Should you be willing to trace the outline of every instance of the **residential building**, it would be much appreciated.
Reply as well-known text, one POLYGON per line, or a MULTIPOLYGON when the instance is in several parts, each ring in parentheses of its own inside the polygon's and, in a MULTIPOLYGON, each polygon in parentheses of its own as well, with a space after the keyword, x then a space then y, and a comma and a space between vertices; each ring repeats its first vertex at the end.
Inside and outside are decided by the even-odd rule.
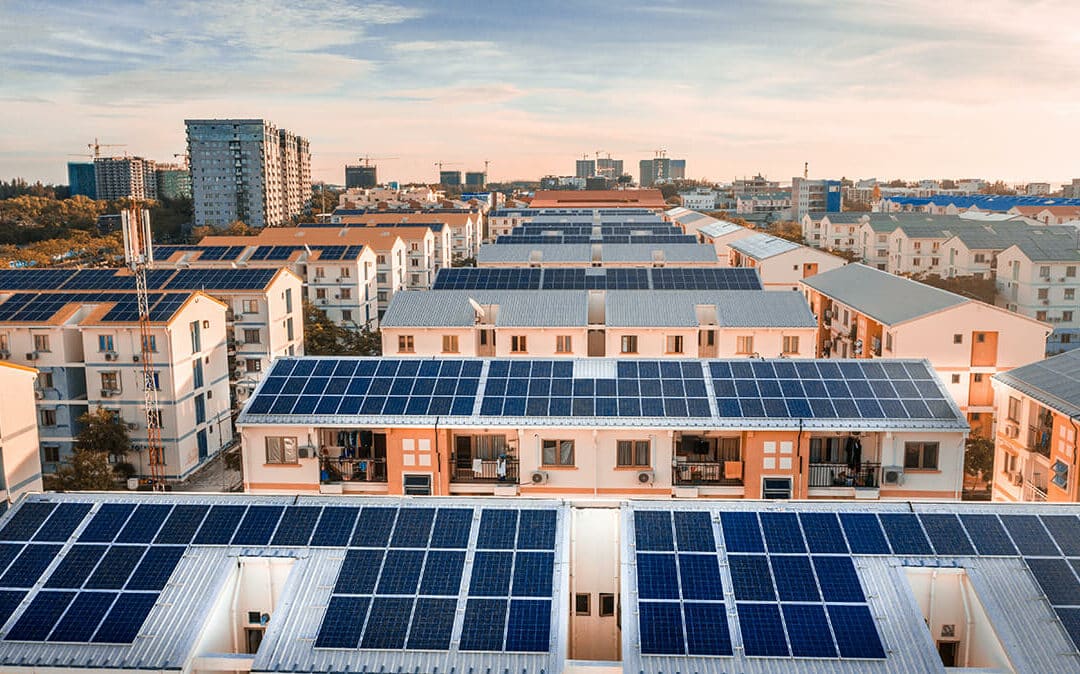
POLYGON ((751 194, 745 195, 736 195, 736 213, 741 215, 754 214, 775 214, 778 219, 790 219, 790 211, 792 204, 792 198, 790 192, 780 192, 751 194))
POLYGON ((733 267, 749 267, 758 270, 765 290, 799 290, 799 282, 805 278, 841 267, 847 263, 844 259, 820 250, 767 234, 757 233, 727 241, 727 246, 730 252, 729 265, 733 267))
POLYGON ((1080 247, 1078 230, 1070 227, 1051 227, 1041 231, 1037 228, 1027 237, 1018 240, 996 256, 996 284, 1001 302, 1009 309, 1034 319, 1050 323, 1054 329, 1046 345, 1047 356, 1076 348, 1080 341, 1080 278, 1076 273, 1080 265, 1080 247))
POLYGON ((592 177, 596 175, 596 161, 587 159, 579 159, 575 161, 575 177, 585 179, 592 177))
POLYGON ((238 220, 255 227, 278 226, 287 223, 293 215, 298 215, 311 194, 310 153, 307 140, 262 119, 185 119, 190 162, 196 226, 223 226, 238 220))
POLYGON ((69 195, 72 197, 81 195, 93 199, 97 199, 96 184, 96 173, 94 163, 88 162, 67 162, 68 173, 69 195))
POLYGON ((447 250, 448 256, 442 254, 437 263, 436 269, 449 265, 454 258, 464 259, 475 257, 483 237, 484 221, 482 213, 477 210, 462 209, 418 210, 354 213, 337 210, 331 219, 333 223, 345 225, 420 227, 432 228, 438 225, 449 226, 450 236, 449 248, 445 248, 443 242, 439 241, 439 251, 447 250))
POLYGON ((837 212, 841 211, 841 182, 837 180, 811 180, 799 177, 793 177, 791 191, 791 210, 793 220, 800 221, 809 212, 818 211, 837 212))
POLYGON ((377 172, 377 167, 372 165, 346 165, 345 170, 345 186, 347 190, 356 189, 373 189, 378 185, 377 172))
POLYGON ((140 199, 157 199, 157 187, 154 161, 136 157, 124 157, 97 157, 94 161, 96 198, 104 200, 114 200, 123 198, 140 199))
POLYGON ((1080 205, 1043 205, 1018 205, 1009 209, 1007 213, 1025 217, 1043 224, 1052 225, 1067 223, 1080 219, 1080 205))
POLYGON ((1073 178, 1070 183, 1064 184, 1062 188, 1063 197, 1069 199, 1080 199, 1080 178, 1073 178))
POLYGON ((993 499, 1004 501, 1030 501, 1080 502, 1080 481, 1077 436, 1080 413, 1080 399, 1077 395, 1077 384, 1080 380, 1080 349, 1068 352, 995 375, 991 381, 996 393, 997 426, 994 440, 993 499))
POLYGON ((0 361, 0 387, 4 392, 4 403, 0 408, 0 496, 3 510, 26 494, 43 491, 36 404, 37 390, 35 385, 38 373, 36 369, 6 361, 0 361))
POLYGON ((697 232, 699 241, 713 246, 721 266, 730 266, 732 258, 730 244, 735 241, 756 235, 755 230, 726 221, 717 220, 716 222, 704 225, 698 228, 697 232))
MULTIPOLYGON (((694 360, 381 358, 279 359, 240 416, 245 490, 258 493, 475 494, 654 496, 753 498, 881 498, 958 499, 967 421, 924 360, 883 361, 881 365, 778 359, 694 360), (912 401, 913 413, 861 411, 846 385, 852 382, 879 406, 867 377, 882 391, 899 386, 912 401), (322 372, 332 377, 324 386, 342 389, 344 396, 279 396, 281 390, 303 390, 322 372), (828 398, 826 385, 845 387, 828 398)), ((890 411, 900 401, 880 399, 890 411)))
POLYGON ((715 190, 699 187, 692 190, 678 193, 682 202, 682 206, 687 209, 711 211, 716 209, 719 193, 715 190))
POLYGON ((806 214, 801 221, 804 242, 808 245, 834 251, 861 253, 862 247, 859 240, 861 225, 869 220, 870 213, 848 211, 846 212, 815 212, 806 214))
POLYGON ((467 189, 478 190, 484 189, 486 185, 486 173, 482 171, 471 171, 465 173, 465 186, 467 189))
POLYGON ((670 159, 663 157, 657 157, 653 159, 640 160, 639 165, 639 186, 642 188, 650 188, 658 184, 671 181, 671 172, 670 159))
POLYGON ((750 178, 737 179, 733 181, 732 187, 733 191, 736 196, 742 195, 751 196, 757 194, 763 194, 780 192, 780 185, 778 181, 772 181, 768 180, 762 175, 758 174, 750 178))
POLYGON ((566 191, 537 191, 530 204, 530 209, 645 209, 658 212, 668 207, 659 189, 626 189, 628 190, 566 191))
POLYGON ((383 353, 407 357, 485 356, 502 358, 569 357, 674 358, 762 356, 798 358, 814 356, 817 322, 800 293, 771 293, 763 290, 467 290, 404 291, 396 294, 381 322, 383 353))
POLYGON ((542 267, 546 266, 569 267, 639 267, 643 266, 710 267, 720 266, 713 246, 694 243, 578 243, 572 244, 560 243, 514 244, 483 245, 476 256, 478 267, 542 267))
POLYGON ((157 164, 155 174, 157 197, 164 199, 178 199, 185 198, 190 199, 192 196, 190 171, 185 167, 174 164, 157 164))
POLYGON ((1051 188, 1050 183, 1044 182, 1034 182, 1026 184, 1025 193, 1030 196, 1045 196, 1050 194, 1051 188))
POLYGON ((605 158, 596 158, 596 164, 595 173, 610 180, 614 180, 624 175, 624 162, 620 159, 613 159, 609 156, 605 158))
POLYGON ((974 433, 990 438, 993 429, 994 395, 990 380, 993 375, 1039 360, 1042 356, 1050 326, 1027 317, 906 278, 855 263, 802 280, 802 289, 820 323, 818 353, 821 357, 842 358, 891 358, 920 357, 928 360, 945 383, 949 393, 969 419, 974 433))
MULTIPOLYGON (((107 409, 128 425, 135 450, 131 460, 140 475, 148 475, 146 413, 143 402, 142 346, 135 293, 129 291, 96 293, 8 292, 0 294, 0 353, 9 362, 38 369, 37 410, 43 469, 53 473, 71 454, 81 415, 90 410, 107 409)), ((225 304, 201 292, 153 294, 150 339, 158 398, 162 408, 161 431, 167 479, 184 478, 232 440, 225 304)))
POLYGON ((440 170, 439 177, 439 184, 446 187, 461 187, 463 184, 462 175, 462 171, 446 170, 440 170))
POLYGON ((682 180, 686 178, 686 159, 670 159, 670 176, 671 180, 682 180))

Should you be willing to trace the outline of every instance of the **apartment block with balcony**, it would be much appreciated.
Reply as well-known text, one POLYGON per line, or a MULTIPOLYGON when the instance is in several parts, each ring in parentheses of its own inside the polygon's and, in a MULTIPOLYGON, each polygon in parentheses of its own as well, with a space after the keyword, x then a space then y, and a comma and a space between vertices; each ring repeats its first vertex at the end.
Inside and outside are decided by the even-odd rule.
POLYGON ((803 280, 802 286, 811 309, 819 320, 818 356, 829 358, 889 358, 920 357, 928 359, 961 409, 968 415, 974 433, 989 438, 993 431, 995 403, 990 380, 996 374, 1041 359, 1049 326, 1042 322, 984 303, 857 263, 803 280))
POLYGON ((801 294, 746 290, 435 290, 398 292, 382 322, 383 353, 409 357, 479 356, 516 358, 557 357, 681 358, 694 357, 813 357, 817 323, 801 294))
POLYGON ((1046 346, 1046 355, 1052 355, 1076 348, 1080 342, 1080 236, 1074 228, 1061 226, 1053 229, 1055 233, 1034 234, 1012 245, 997 256, 996 284, 1000 303, 1012 311, 1049 323, 1053 329, 1046 346))
POLYGON ((758 233, 731 241, 728 245, 730 251, 729 266, 755 268, 760 275, 765 290, 785 291, 798 290, 800 280, 814 275, 846 265, 846 260, 817 249, 763 233, 758 233))
POLYGON ((993 477, 993 499, 1005 501, 1035 501, 1080 502, 1080 448, 1080 398, 1077 387, 1080 376, 1080 350, 1074 350, 994 376, 992 384, 997 392, 999 422, 995 436, 995 451, 993 477))
POLYGON ((896 360, 873 364, 778 359, 688 360, 397 358, 280 358, 239 417, 246 491, 257 493, 562 495, 704 498, 786 498, 959 499, 967 422, 925 360, 896 360), (875 397, 887 386, 904 393, 904 402, 875 397), (868 396, 856 405, 854 394, 868 396))
POLYGON ((154 161, 138 157, 123 157, 98 157, 94 159, 95 189, 96 199, 111 200, 124 198, 139 199, 156 199, 158 195, 154 161))
POLYGON ((36 382, 38 373, 36 369, 13 363, 9 360, 0 362, 0 387, 4 392, 3 403, 0 407, 0 498, 6 504, 14 503, 24 494, 43 491, 42 472, 36 410, 36 382))
POLYGON ((847 211, 845 212, 817 212, 807 213, 801 220, 804 243, 814 247, 836 251, 857 253, 861 248, 858 234, 862 225, 869 219, 870 213, 847 211))
POLYGON ((449 266, 454 259, 475 258, 482 240, 484 224, 483 215, 480 211, 463 210, 459 209, 447 210, 436 209, 420 211, 382 211, 355 213, 335 213, 332 219, 333 224, 375 226, 423 226, 444 225, 450 229, 448 247, 445 239, 439 241, 437 254, 440 268, 449 266))

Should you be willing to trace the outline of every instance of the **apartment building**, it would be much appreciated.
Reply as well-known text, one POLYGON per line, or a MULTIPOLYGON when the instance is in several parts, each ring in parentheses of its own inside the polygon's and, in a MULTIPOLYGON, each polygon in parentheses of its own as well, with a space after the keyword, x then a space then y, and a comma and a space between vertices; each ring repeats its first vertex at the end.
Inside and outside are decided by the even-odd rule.
POLYGON ((1080 350, 1075 350, 995 375, 992 384, 996 392, 998 425, 994 436, 995 448, 993 479, 993 499, 1003 501, 1033 501, 1080 502, 1080 455, 1077 436, 1080 425, 1080 397, 1077 384, 1080 380, 1080 350))
POLYGON ((996 256, 996 284, 1000 300, 1008 309, 1050 324, 1054 328, 1045 348, 1048 356, 1074 349, 1080 344, 1080 278, 1076 273, 1080 265, 1080 229, 1060 227, 1041 232, 1032 231, 1031 235, 1017 241, 996 256))
MULTIPOLYGON (((407 237, 415 233, 408 230, 430 229, 434 238, 434 249, 426 254, 432 258, 431 263, 435 273, 442 268, 451 266, 453 260, 474 257, 481 241, 483 222, 481 213, 470 211, 434 211, 421 213, 380 212, 351 215, 346 212, 332 216, 332 224, 354 228, 359 226, 372 227, 387 227, 401 229, 403 236, 407 237)), ((407 243, 415 243, 415 239, 407 239, 407 243)))
POLYGON ((792 218, 796 221, 801 221, 806 214, 819 211, 832 212, 840 212, 842 207, 841 198, 841 182, 837 180, 812 180, 800 177, 793 177, 791 188, 791 205, 792 218))
POLYGON ((8 361, 0 361, 0 387, 4 392, 3 403, 0 407, 0 496, 3 509, 26 494, 43 490, 36 406, 36 390, 37 370, 8 361))
POLYGON ((722 194, 716 190, 701 187, 691 190, 678 193, 683 207, 687 209, 712 211, 717 208, 718 199, 722 199, 722 194))
POLYGON ((747 267, 757 269, 766 290, 799 290, 799 280, 846 265, 846 260, 823 251, 763 233, 757 233, 728 241, 729 265, 733 267, 747 267))
POLYGON ((154 161, 138 157, 128 157, 97 157, 94 161, 95 191, 97 199, 112 200, 124 198, 139 199, 156 199, 158 195, 154 161))
POLYGON ((993 375, 1039 360, 1044 352, 1046 336, 1051 332, 1047 324, 1012 312, 860 264, 855 263, 802 280, 801 285, 812 310, 819 320, 818 356, 833 358, 926 358, 944 382, 949 393, 969 419, 974 433, 989 437, 993 429, 994 394, 990 381, 993 375))
POLYGON ((447 355, 526 358, 541 357, 696 358, 762 355, 769 357, 813 357, 817 323, 801 294, 743 290, 472 290, 403 291, 396 294, 382 322, 383 353, 409 357, 439 357, 447 355))
MULTIPOLYGON (((94 293, 10 292, 0 293, 0 356, 13 363, 38 369, 37 415, 44 471, 53 472, 70 456, 82 413, 103 407, 127 424, 137 453, 130 459, 141 475, 150 474, 146 451, 146 415, 143 405, 143 363, 135 293, 127 291, 94 293)), ((153 293, 152 297, 150 349, 154 352, 154 377, 162 410, 161 426, 167 478, 174 479, 186 476, 232 440, 225 304, 201 292, 153 293)))
POLYGON ((869 220, 871 214, 860 212, 850 211, 846 212, 815 212, 806 214, 801 220, 804 242, 808 245, 829 250, 856 253, 862 252, 859 237, 862 224, 869 220))
POLYGON ((1062 224, 1080 219, 1080 205, 1063 205, 1059 206, 1049 205, 1019 205, 1009 209, 1008 213, 1031 219, 1043 224, 1051 225, 1062 224))
POLYGON ((792 206, 792 196, 788 191, 751 194, 740 194, 735 196, 735 212, 740 215, 763 214, 773 214, 782 219, 788 219, 792 206))
POLYGON ((697 231, 699 241, 713 246, 721 266, 730 266, 732 257, 731 243, 754 235, 757 233, 752 229, 726 221, 717 221, 713 223, 700 226, 697 231))
POLYGON ((625 190, 538 190, 530 202, 530 209, 645 209, 658 213, 668 207, 659 189, 627 189, 625 190))
POLYGON ((643 266, 714 267, 720 265, 713 246, 694 243, 652 244, 605 243, 555 244, 513 244, 482 245, 477 255, 477 267, 543 267, 547 266, 568 267, 639 267, 643 266))
POLYGON ((245 491, 259 493, 470 494, 770 498, 959 498, 967 421, 925 360, 897 360, 872 363, 777 359, 700 360, 381 358, 280 358, 240 415, 245 491), (901 389, 911 413, 876 392, 901 389), (324 377, 313 395, 285 393, 302 390, 324 377))
POLYGON ((277 226, 286 224, 292 216, 301 213, 311 193, 310 156, 308 141, 263 119, 185 119, 190 163, 196 226, 223 226, 238 220, 255 227, 277 226))

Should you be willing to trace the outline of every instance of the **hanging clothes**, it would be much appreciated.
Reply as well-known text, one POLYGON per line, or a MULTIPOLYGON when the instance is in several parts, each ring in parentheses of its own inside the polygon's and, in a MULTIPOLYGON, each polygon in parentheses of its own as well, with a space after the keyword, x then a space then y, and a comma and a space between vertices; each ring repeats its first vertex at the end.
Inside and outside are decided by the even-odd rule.
POLYGON ((505 480, 507 472, 506 460, 504 456, 500 456, 496 462, 496 475, 500 481, 505 480))
POLYGON ((481 458, 477 457, 472 460, 472 471, 475 477, 482 477, 483 467, 483 462, 481 458))
POLYGON ((854 459, 855 452, 854 451, 854 447, 856 439, 852 436, 849 435, 845 440, 844 451, 847 467, 852 471, 856 470, 856 465, 854 459))
POLYGON ((852 467, 856 473, 861 472, 861 455, 862 447, 860 438, 854 437, 852 445, 852 452, 849 460, 851 461, 852 467))

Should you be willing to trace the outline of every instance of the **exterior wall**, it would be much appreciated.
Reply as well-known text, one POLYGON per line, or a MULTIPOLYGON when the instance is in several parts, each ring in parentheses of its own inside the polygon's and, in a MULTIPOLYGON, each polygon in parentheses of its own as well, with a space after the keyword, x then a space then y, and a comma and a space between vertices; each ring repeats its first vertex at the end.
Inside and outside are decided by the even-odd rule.
POLYGON ((1046 345, 1046 355, 1054 355, 1080 346, 1080 262, 1074 261, 1048 262, 1030 260, 1024 253, 1014 246, 998 254, 996 284, 999 295, 999 303, 1012 311, 1050 323, 1054 331, 1046 345))
POLYGON ((755 259, 732 249, 730 257, 731 267, 753 267, 758 269, 764 290, 782 290, 787 291, 800 289, 800 280, 809 276, 839 268, 847 263, 843 259, 806 246, 800 246, 799 248, 761 260, 755 259))
POLYGON ((742 228, 740 230, 717 237, 711 237, 703 233, 699 233, 699 240, 703 243, 709 243, 713 245, 716 251, 717 258, 719 262, 719 266, 726 267, 731 266, 731 254, 730 243, 747 237, 757 233, 749 228, 742 228))
POLYGON ((888 270, 890 257, 889 252, 890 233, 876 230, 869 223, 865 223, 860 226, 858 233, 859 246, 857 251, 863 262, 869 266, 881 270, 888 270))
POLYGON ((917 275, 932 274, 945 275, 947 255, 942 247, 947 237, 933 237, 911 238, 901 229, 896 229, 889 237, 889 257, 886 270, 895 274, 910 274, 917 275))
POLYGON ((821 221, 821 237, 820 247, 831 250, 857 253, 861 252, 861 233, 862 223, 834 223, 825 215, 821 221))
POLYGON ((356 260, 329 261, 323 262, 317 259, 297 266, 303 275, 304 282, 303 287, 307 300, 323 311, 332 322, 351 328, 372 327, 378 320, 377 304, 378 286, 376 274, 377 252, 366 246, 356 260))
POLYGON ((994 381, 997 397, 997 416, 999 420, 994 438, 995 446, 992 498, 1001 501, 1037 501, 1080 502, 1080 477, 1076 461, 1080 447, 1077 436, 1079 425, 1059 410, 1049 408, 1021 392, 1000 382, 994 381), (1067 465, 1063 487, 1054 482, 1054 465, 1067 465), (1019 401, 1019 415, 1010 419, 1009 411, 1010 397, 1019 401), (1040 420, 1036 412, 1041 409, 1049 412, 1050 423, 1040 420))
POLYGON ((274 358, 281 356, 302 355, 304 351, 303 307, 303 283, 293 273, 285 272, 279 274, 266 290, 256 292, 216 293, 219 299, 228 303, 227 322, 227 344, 230 363, 230 379, 233 386, 233 403, 238 406, 244 401, 260 380, 274 358), (258 341, 251 340, 253 331, 257 331, 258 341), (256 311, 252 312, 252 302, 256 311))
POLYGON ((0 368, 0 386, 4 390, 3 404, 0 408, 0 468, 1 474, 0 495, 11 504, 25 493, 42 490, 42 468, 39 453, 39 443, 35 404, 35 381, 36 373, 35 369, 5 363, 0 368))

